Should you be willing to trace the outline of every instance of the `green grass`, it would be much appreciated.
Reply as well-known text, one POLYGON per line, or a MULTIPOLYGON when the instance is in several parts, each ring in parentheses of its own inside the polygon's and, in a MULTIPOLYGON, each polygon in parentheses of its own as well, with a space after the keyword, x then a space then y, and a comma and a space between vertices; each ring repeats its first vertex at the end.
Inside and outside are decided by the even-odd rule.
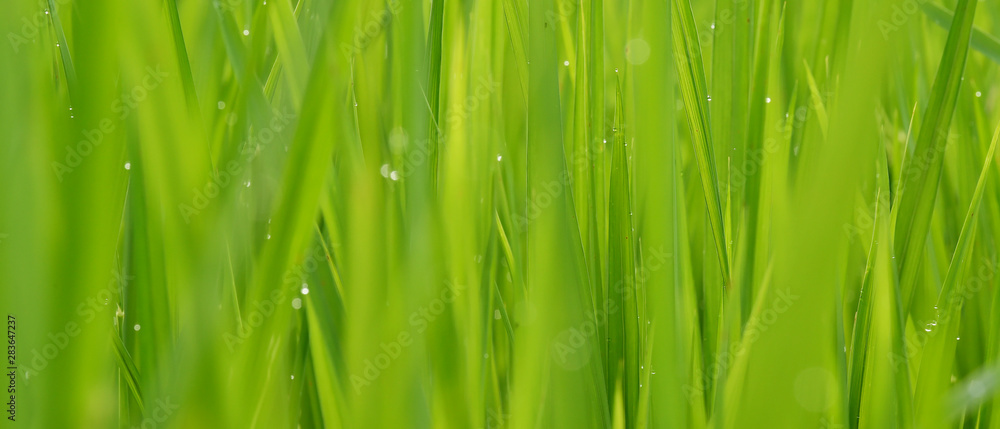
POLYGON ((1000 5, 972 0, 809 1, 745 0, 250 0, 131 2, 105 0, 15 0, 0 16, 7 42, 0 50, 0 309, 14 322, 13 391, 16 422, 5 411, 2 428, 641 428, 1000 429, 1000 108, 1000 5))

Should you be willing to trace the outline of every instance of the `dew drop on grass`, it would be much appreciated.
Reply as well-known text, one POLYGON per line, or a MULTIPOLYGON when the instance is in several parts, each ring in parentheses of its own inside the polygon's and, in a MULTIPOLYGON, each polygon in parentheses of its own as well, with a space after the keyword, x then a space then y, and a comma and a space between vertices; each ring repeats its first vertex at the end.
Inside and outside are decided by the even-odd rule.
POLYGON ((224 101, 219 101, 217 104, 217 106, 219 110, 223 110, 225 108, 226 104, 224 101))
POLYGON ((567 60, 568 61, 564 61, 564 66, 569 66, 569 61, 567 60))
POLYGON ((307 295, 309 292, 308 284, 305 283, 304 282, 300 291, 303 295, 307 295))
POLYGON ((295 379, 294 375, 291 375, 291 380, 294 380, 295 379))
POLYGON ((771 98, 769 97, 767 97, 765 101, 767 102, 765 103, 771 103, 771 98))
POLYGON ((380 174, 386 179, 389 175, 389 164, 383 164, 380 169, 380 174))
POLYGON ((126 170, 130 170, 131 166, 130 162, 126 162, 124 165, 124 167, 126 170))
POLYGON ((297 310, 301 308, 301 306, 302 302, 300 298, 294 298, 291 303, 292 307, 297 310))
POLYGON ((248 180, 245 184, 245 185, 248 189, 251 185, 251 182, 249 181, 248 180))
POLYGON ((249 31, 250 30, 246 29, 242 31, 244 36, 248 36, 249 35, 249 31))
POLYGON ((502 155, 498 154, 497 159, 498 163, 500 161, 502 161, 502 155))
POLYGON ((391 180, 395 181, 399 180, 399 173, 396 171, 392 171, 390 174, 390 176, 391 180))
POLYGON ((979 91, 978 91, 975 93, 976 97, 981 97, 982 95, 983 94, 979 91))
POLYGON ((134 325, 134 331, 139 331, 141 328, 142 327, 138 324, 134 325))

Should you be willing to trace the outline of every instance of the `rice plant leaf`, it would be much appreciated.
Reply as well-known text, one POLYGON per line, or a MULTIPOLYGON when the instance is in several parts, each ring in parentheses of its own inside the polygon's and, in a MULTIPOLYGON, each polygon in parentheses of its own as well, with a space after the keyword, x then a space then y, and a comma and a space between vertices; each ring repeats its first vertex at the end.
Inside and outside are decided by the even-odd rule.
MULTIPOLYGON (((273 7, 268 7, 270 21, 274 32, 275 43, 285 71, 283 75, 288 85, 293 105, 297 106, 301 104, 306 86, 309 80, 309 63, 306 53, 305 45, 298 26, 293 15, 290 2, 282 0, 276 0, 273 7)), ((248 34, 248 30, 244 30, 244 34, 248 34)))
POLYGON ((727 289, 730 284, 730 274, 729 260, 723 224, 721 200, 718 184, 711 124, 707 102, 708 95, 701 49, 694 20, 692 8, 689 0, 671 0, 672 8, 671 20, 673 41, 678 80, 683 100, 686 107, 689 128, 693 137, 694 150, 705 196, 710 224, 720 264, 727 289))
POLYGON ((955 359, 955 351, 963 307, 967 293, 966 288, 966 273, 975 239, 981 203, 992 166, 997 162, 994 157, 998 140, 1000 140, 1000 127, 998 127, 986 156, 953 256, 939 294, 936 307, 939 317, 927 323, 926 329, 932 333, 921 358, 919 373, 915 393, 915 408, 918 413, 918 421, 927 428, 944 421, 948 417, 943 402, 950 380, 955 359))
POLYGON ((518 0, 503 0, 502 4, 507 27, 507 31, 515 58, 514 63, 518 73, 524 99, 528 100, 528 61, 526 51, 526 45, 523 30, 523 25, 518 0))
MULTIPOLYGON (((996 63, 1000 64, 1000 41, 994 36, 984 31, 977 27, 972 27, 971 46, 996 63)), ((935 24, 947 29, 953 21, 955 13, 935 3, 930 2, 926 2, 921 4, 922 9, 935 24)))
POLYGON ((125 380, 142 414, 145 415, 144 402, 140 382, 139 373, 131 357, 117 333, 111 335, 117 361, 122 372, 122 376, 125 380))
POLYGON ((51 15, 52 25, 56 35, 57 43, 59 50, 71 100, 76 99, 80 96, 78 86, 79 85, 73 60, 61 20, 54 0, 47 0, 48 6, 47 14, 51 15))
POLYGON ((977 2, 969 0, 960 0, 956 9, 957 13, 953 21, 930 96, 929 103, 924 113, 922 124, 912 149, 904 158, 897 193, 898 201, 895 218, 895 251, 900 272, 900 282, 904 297, 905 308, 909 309, 924 248, 925 238, 929 230, 932 210, 937 194, 937 190, 941 175, 944 149, 949 139, 949 130, 968 54, 970 36, 977 2))

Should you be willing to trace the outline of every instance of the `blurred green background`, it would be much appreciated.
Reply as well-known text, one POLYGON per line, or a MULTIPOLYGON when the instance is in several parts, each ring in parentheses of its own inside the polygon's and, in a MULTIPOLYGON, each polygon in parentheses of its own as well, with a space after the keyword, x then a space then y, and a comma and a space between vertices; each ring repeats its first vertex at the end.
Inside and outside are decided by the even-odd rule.
POLYGON ((9 320, 3 428, 933 428, 1000 429, 1000 168, 996 156, 1000 90, 1000 2, 969 0, 268 0, 11 0, 0 13, 0 167, 0 310, 9 320))

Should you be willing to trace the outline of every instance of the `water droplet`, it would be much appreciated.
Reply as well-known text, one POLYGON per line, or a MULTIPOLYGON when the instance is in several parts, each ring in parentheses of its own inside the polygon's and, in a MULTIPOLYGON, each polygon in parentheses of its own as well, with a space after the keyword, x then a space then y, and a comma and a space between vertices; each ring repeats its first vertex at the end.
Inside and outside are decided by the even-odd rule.
POLYGON ((617 68, 615 68, 615 72, 618 73, 619 71, 619 69, 617 68))
POLYGON ((399 173, 396 171, 392 171, 390 174, 390 176, 391 180, 396 181, 399 179, 399 173))
POLYGON ((126 162, 124 165, 124 167, 126 170, 130 170, 131 166, 130 162, 126 162))
POLYGON ((707 97, 707 101, 710 101, 708 102, 712 101, 711 95, 708 95, 707 97))
POLYGON ((56 46, 56 47, 60 47, 60 45, 57 41, 56 46))
POLYGON ((979 91, 978 91, 975 93, 976 97, 981 97, 982 95, 983 94, 979 91))
POLYGON ((498 154, 497 159, 498 163, 500 161, 502 161, 502 155, 498 154))
POLYGON ((567 60, 568 61, 564 61, 564 66, 569 66, 569 61, 567 60))
POLYGON ((767 97, 765 101, 767 102, 765 103, 771 103, 771 98, 769 97, 767 97))
POLYGON ((137 331, 138 331, 142 328, 141 327, 139 324, 135 324, 134 326, 134 330, 137 331))
POLYGON ((307 295, 309 292, 308 284, 305 283, 304 282, 300 291, 303 295, 307 295))
POLYGON ((49 10, 45 10, 45 14, 48 15, 49 14, 49 10))
POLYGON ((217 104, 217 106, 219 110, 223 110, 225 108, 226 104, 224 101, 219 101, 217 104))
POLYGON ((387 178, 389 175, 389 164, 383 164, 380 169, 380 173, 383 177, 387 178))
POLYGON ((710 26, 710 28, 714 30, 716 26, 715 27, 715 23, 712 23, 710 26))
POLYGON ((294 380, 295 376, 294 378, 294 375, 291 375, 291 379, 294 380))
POLYGON ((292 307, 295 309, 300 309, 302 304, 302 302, 300 298, 294 298, 291 303, 292 307))
POLYGON ((266 239, 269 240, 271 239, 271 234, 267 234, 266 239))
POLYGON ((249 31, 250 30, 246 29, 242 31, 244 36, 248 36, 249 35, 249 31))
POLYGON ((245 185, 248 189, 251 185, 251 182, 249 181, 248 180, 245 184, 245 185))

